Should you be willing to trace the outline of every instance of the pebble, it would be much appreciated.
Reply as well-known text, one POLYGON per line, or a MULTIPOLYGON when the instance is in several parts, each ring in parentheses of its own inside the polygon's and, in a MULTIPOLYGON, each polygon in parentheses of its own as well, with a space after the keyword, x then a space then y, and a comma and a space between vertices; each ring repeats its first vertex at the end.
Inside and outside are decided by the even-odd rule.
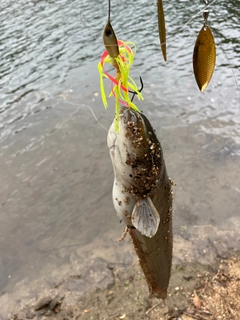
POLYGON ((51 303, 52 299, 50 296, 46 296, 48 297, 45 297, 39 300, 37 303, 35 307, 35 311, 37 311, 48 306, 51 303))

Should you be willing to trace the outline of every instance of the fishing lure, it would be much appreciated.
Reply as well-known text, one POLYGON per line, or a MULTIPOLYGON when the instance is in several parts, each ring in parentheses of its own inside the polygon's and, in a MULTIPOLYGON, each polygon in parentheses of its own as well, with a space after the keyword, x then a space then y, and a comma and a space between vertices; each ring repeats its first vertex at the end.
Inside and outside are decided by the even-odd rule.
POLYGON ((161 47, 163 57, 165 62, 167 61, 166 48, 166 36, 165 19, 163 7, 162 0, 158 0, 157 4, 158 10, 158 23, 159 35, 161 47))
POLYGON ((103 78, 108 78, 111 82, 111 91, 110 96, 114 96, 116 101, 115 106, 115 124, 116 130, 118 130, 119 116, 119 103, 129 107, 140 112, 140 111, 137 107, 132 101, 129 96, 129 92, 137 94, 139 100, 143 100, 143 96, 138 89, 136 84, 134 80, 129 76, 131 66, 133 62, 136 51, 136 45, 132 42, 125 42, 119 39, 118 41, 110 21, 110 0, 109 1, 108 20, 104 28, 103 33, 103 41, 106 49, 103 53, 100 61, 98 65, 98 70, 100 74, 100 87, 103 104, 106 109, 107 105, 107 102, 104 85, 103 78), (106 71, 105 66, 106 62, 115 68, 115 73, 116 74, 112 75, 106 71), (133 50, 132 51, 131 46, 133 46, 133 50))
MULTIPOLYGON (((216 58, 216 49, 213 35, 207 21, 209 12, 208 12, 207 6, 203 13, 204 20, 204 24, 198 35, 195 45, 193 55, 193 68, 196 81, 199 88, 202 93, 205 90, 209 83, 213 74, 215 66, 216 58)), ((208 1, 204 0, 207 5, 208 5, 208 1)))
POLYGON ((108 20, 104 28, 103 33, 103 40, 105 47, 108 52, 109 56, 114 59, 119 55, 119 49, 117 41, 117 38, 113 29, 111 25, 110 18, 110 2, 109 0, 108 18, 108 20))

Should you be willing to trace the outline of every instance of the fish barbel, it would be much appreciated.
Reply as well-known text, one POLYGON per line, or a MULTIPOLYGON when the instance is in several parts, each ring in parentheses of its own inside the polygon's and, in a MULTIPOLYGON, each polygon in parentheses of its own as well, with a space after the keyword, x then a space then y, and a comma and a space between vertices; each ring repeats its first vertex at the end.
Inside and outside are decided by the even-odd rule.
POLYGON ((151 125, 147 118, 141 113, 128 107, 121 107, 119 115, 119 129, 116 133, 114 122, 108 131, 108 144, 114 172, 114 181, 112 194, 114 206, 119 217, 126 224, 148 284, 150 291, 155 297, 165 299, 167 294, 167 289, 170 277, 172 256, 172 183, 167 174, 161 146, 151 125))

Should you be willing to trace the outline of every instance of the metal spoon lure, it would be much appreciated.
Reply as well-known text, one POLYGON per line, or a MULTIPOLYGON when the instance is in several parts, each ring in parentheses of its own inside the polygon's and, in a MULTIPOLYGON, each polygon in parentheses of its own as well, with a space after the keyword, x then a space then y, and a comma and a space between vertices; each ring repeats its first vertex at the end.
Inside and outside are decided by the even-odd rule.
POLYGON ((215 66, 216 58, 216 49, 213 35, 211 30, 208 24, 208 14, 209 16, 208 5, 209 4, 208 0, 204 0, 206 5, 205 9, 203 13, 204 22, 203 26, 198 35, 196 41, 194 48, 193 57, 193 68, 196 81, 199 88, 202 93, 205 90, 209 83, 213 74, 215 66))

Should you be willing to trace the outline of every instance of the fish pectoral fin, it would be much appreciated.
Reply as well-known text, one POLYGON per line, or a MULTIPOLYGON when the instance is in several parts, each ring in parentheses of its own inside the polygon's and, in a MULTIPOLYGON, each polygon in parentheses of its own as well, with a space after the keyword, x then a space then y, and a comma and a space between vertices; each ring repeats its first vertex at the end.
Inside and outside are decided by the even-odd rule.
POLYGON ((149 197, 148 197, 144 199, 138 200, 133 209, 132 215, 131 217, 131 221, 133 225, 141 234, 151 238, 155 235, 158 229, 160 221, 160 217, 158 212, 154 205, 149 197))

